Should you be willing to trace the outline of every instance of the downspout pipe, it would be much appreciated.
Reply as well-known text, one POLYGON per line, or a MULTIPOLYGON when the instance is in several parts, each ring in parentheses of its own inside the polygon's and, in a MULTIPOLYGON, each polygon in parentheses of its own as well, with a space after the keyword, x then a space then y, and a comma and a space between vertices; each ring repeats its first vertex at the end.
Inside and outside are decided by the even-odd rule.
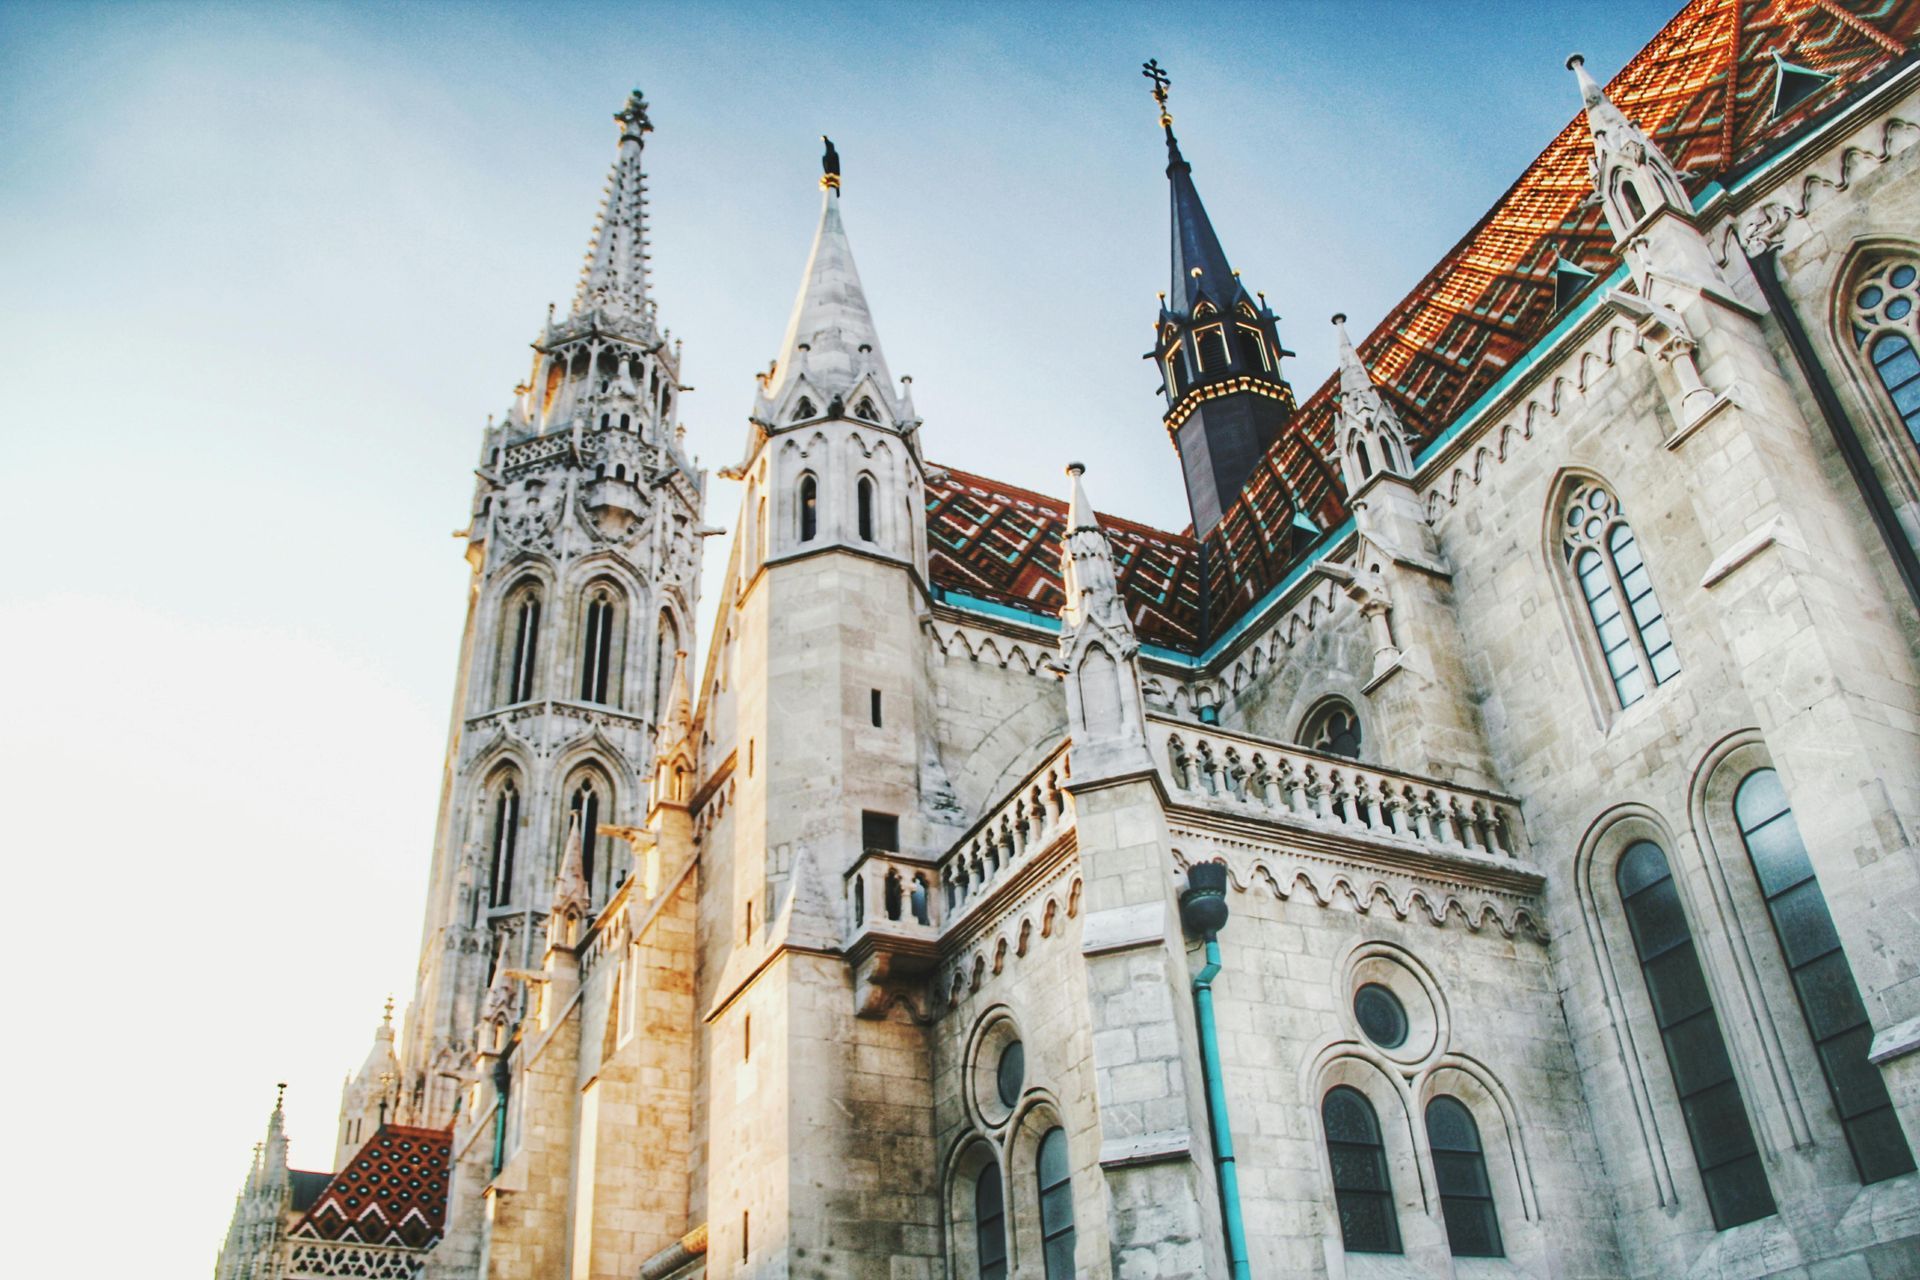
POLYGON ((508 1106, 510 1098, 512 1072, 509 1057, 510 1047, 497 1058, 493 1068, 493 1079, 496 1089, 496 1099, 490 1177, 497 1178, 504 1166, 508 1106))
POLYGON ((1204 940, 1206 962, 1192 980, 1201 1058, 1231 1280, 1250 1280, 1250 1270, 1213 1003, 1212 983, 1222 969, 1217 935, 1229 916, 1225 898, 1226 868, 1223 862, 1201 862, 1188 869, 1188 888, 1180 897, 1181 920, 1189 933, 1204 940))
POLYGON ((1817 356, 1804 325, 1779 279, 1776 249, 1769 249, 1758 255, 1746 254, 1747 262, 1773 315, 1777 318, 1789 346, 1853 480, 1915 606, 1920 609, 1920 559, 1905 534, 1827 372, 1817 356))

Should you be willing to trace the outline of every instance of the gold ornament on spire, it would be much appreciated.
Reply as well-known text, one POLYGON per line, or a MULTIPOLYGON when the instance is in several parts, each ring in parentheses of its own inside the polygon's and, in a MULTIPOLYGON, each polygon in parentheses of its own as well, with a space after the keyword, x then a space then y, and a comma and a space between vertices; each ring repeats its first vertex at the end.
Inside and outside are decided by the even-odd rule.
POLYGON ((1170 133, 1173 119, 1167 107, 1170 76, 1154 57, 1142 64, 1142 74, 1153 83, 1152 96, 1159 108, 1159 124, 1170 133))

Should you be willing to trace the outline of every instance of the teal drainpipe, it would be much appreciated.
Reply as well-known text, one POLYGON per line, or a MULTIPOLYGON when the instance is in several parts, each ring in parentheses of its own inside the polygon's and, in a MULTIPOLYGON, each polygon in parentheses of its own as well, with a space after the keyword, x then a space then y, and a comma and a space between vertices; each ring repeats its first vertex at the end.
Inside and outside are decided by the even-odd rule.
POLYGON ((496 1086, 496 1103, 490 1178, 498 1178, 504 1163, 508 1106, 511 1087, 511 1069, 507 1054, 503 1052, 496 1061, 493 1072, 493 1079, 496 1086))
POLYGON ((1189 930, 1204 937, 1206 963, 1192 981, 1213 1149, 1223 1214, 1230 1280, 1250 1280, 1250 1271, 1213 1004, 1212 984, 1222 967, 1217 935, 1227 918, 1224 862, 1196 863, 1188 872, 1189 887, 1180 900, 1182 919, 1189 930))

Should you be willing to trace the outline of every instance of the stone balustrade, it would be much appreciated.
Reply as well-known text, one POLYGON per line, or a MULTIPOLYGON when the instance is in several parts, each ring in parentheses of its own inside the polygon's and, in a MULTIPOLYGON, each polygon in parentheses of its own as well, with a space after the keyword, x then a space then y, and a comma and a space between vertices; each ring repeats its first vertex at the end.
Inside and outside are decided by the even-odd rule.
POLYGON ((932 862, 885 850, 867 849, 845 877, 848 945, 867 937, 937 941, 942 927, 941 904, 935 890, 937 877, 932 862))
POLYGON ((1447 784, 1285 744, 1151 715, 1148 719, 1149 744, 1169 796, 1179 803, 1316 827, 1333 834, 1396 842, 1447 855, 1523 859, 1528 856, 1517 802, 1489 792, 1447 784))
POLYGON ((1074 806, 1066 787, 1069 777, 1067 744, 1063 744, 1017 786, 938 862, 939 885, 948 924, 956 923, 980 905, 998 884, 1004 883, 1039 852, 1051 846, 1074 825, 1074 806))

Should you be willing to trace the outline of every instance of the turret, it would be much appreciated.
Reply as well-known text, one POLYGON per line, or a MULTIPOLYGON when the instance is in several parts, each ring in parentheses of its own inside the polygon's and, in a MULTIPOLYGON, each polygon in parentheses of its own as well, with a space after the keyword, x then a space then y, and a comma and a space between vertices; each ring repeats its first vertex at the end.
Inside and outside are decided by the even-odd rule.
POLYGON ((1118 588, 1111 546, 1086 495, 1082 479, 1085 467, 1077 462, 1066 467, 1071 484, 1067 537, 1062 551, 1062 575, 1067 599, 1061 610, 1060 668, 1065 681, 1072 774, 1079 784, 1152 768, 1145 737, 1144 704, 1136 662, 1139 644, 1118 588))
POLYGON ((1153 358, 1163 380, 1164 424, 1180 456, 1196 534, 1205 537, 1232 503, 1293 414, 1295 395, 1281 374, 1282 349, 1276 319, 1263 294, 1249 292, 1229 262, 1195 186, 1191 166, 1183 156, 1167 109, 1166 73, 1150 61, 1145 72, 1153 82, 1167 149, 1171 208, 1171 280, 1156 317, 1153 358))
POLYGON ((397 1119, 399 1064, 395 1051, 395 1035, 392 1020, 394 1004, 390 996, 386 1003, 382 1021, 376 1028, 368 1054, 359 1068, 343 1085, 333 1169, 344 1169, 367 1140, 371 1139, 383 1124, 397 1119))
POLYGON ((1691 220, 1693 208, 1676 167, 1610 99, 1587 71, 1583 55, 1575 53, 1566 60, 1576 77, 1594 143, 1594 154, 1588 164, 1595 192, 1601 201, 1616 243, 1624 243, 1658 212, 1669 211, 1691 220))

